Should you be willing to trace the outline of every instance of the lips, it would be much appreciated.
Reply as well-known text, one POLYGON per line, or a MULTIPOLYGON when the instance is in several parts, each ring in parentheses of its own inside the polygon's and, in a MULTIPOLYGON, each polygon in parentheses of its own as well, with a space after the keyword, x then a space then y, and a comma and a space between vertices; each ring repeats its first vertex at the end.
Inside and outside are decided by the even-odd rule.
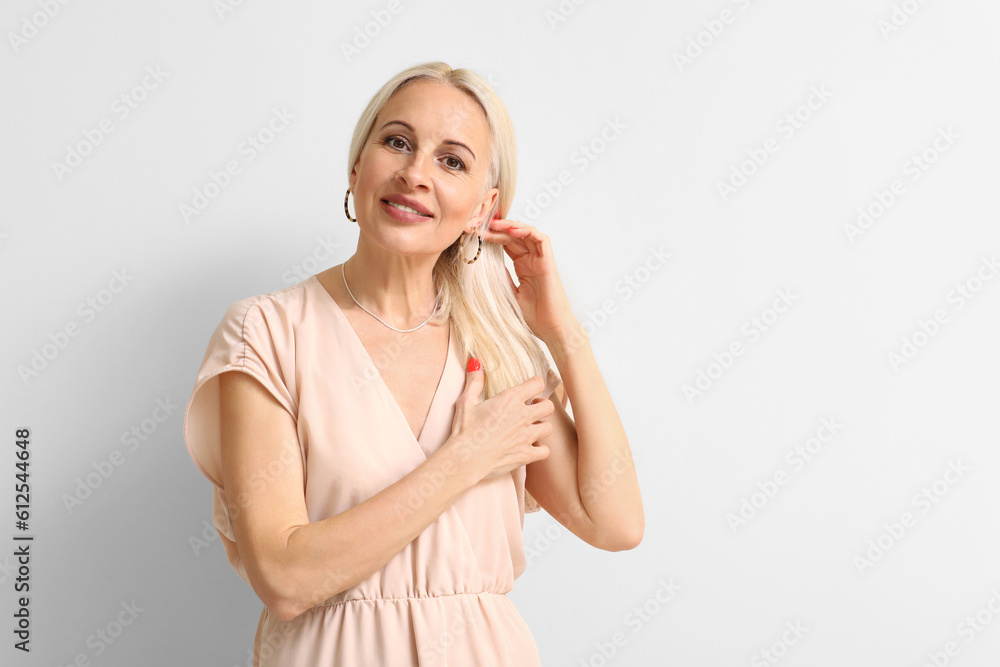
POLYGON ((428 217, 432 217, 431 212, 424 205, 417 201, 399 194, 391 194, 381 200, 390 204, 396 204, 414 209, 419 214, 428 217))
POLYGON ((419 215, 425 217, 433 217, 419 212, 414 208, 392 202, 385 202, 385 203, 398 209, 415 215, 419 215))

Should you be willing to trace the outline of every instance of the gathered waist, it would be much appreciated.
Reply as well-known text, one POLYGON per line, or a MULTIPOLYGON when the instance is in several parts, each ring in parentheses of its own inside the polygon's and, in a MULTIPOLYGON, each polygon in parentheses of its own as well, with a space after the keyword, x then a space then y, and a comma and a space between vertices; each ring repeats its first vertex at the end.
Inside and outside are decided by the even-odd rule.
POLYGON ((388 602, 393 603, 450 598, 476 596, 493 596, 508 599, 506 592, 490 591, 484 591, 480 592, 462 592, 390 597, 376 597, 372 598, 360 597, 356 597, 339 600, 329 600, 310 609, 323 609, 337 606, 349 603, 377 603, 388 602))

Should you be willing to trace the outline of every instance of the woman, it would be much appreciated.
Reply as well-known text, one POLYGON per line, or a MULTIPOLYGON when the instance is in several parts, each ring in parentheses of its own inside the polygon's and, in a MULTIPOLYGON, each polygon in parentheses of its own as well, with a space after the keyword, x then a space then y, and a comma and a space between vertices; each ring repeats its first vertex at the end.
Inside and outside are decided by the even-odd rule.
POLYGON ((213 486, 213 517, 231 565, 264 602, 254 645, 254 665, 539 665, 532 634, 506 594, 526 566, 521 536, 524 514, 536 501, 583 541, 606 550, 632 549, 641 540, 644 514, 626 437, 582 327, 574 318, 559 279, 548 237, 531 226, 495 217, 507 213, 514 193, 516 156, 513 126, 500 99, 478 74, 432 62, 400 72, 374 96, 355 127, 344 213, 361 228, 356 253, 346 261, 288 288, 233 303, 213 335, 186 411, 184 431, 189 454, 213 486), (500 253, 511 256, 519 281, 516 288, 500 253), (543 341, 565 381, 552 369, 538 340, 543 341), (564 410, 571 398, 577 423, 564 410))

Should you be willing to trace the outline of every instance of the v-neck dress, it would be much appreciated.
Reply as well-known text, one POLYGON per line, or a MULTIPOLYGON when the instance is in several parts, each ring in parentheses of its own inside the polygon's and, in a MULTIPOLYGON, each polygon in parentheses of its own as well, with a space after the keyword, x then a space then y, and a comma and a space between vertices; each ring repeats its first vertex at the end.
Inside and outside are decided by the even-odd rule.
MULTIPOLYGON (((465 362, 450 331, 446 362, 419 437, 415 438, 405 416, 339 305, 313 275, 293 286, 233 303, 212 335, 185 412, 184 433, 187 449, 198 470, 212 483, 213 524, 225 546, 230 565, 243 580, 250 583, 235 541, 226 492, 222 485, 218 376, 225 371, 241 371, 255 378, 296 421, 304 483, 303 494, 310 522, 319 521, 350 509, 401 479, 433 454, 450 437, 455 405, 466 384, 465 362)), ((526 667, 541 665, 533 635, 507 594, 527 565, 521 536, 526 508, 525 465, 510 474, 482 481, 465 492, 419 535, 369 578, 285 622, 263 606, 254 640, 253 667, 499 666, 526 667)), ((549 361, 547 386, 539 396, 549 396, 560 381, 549 361)))

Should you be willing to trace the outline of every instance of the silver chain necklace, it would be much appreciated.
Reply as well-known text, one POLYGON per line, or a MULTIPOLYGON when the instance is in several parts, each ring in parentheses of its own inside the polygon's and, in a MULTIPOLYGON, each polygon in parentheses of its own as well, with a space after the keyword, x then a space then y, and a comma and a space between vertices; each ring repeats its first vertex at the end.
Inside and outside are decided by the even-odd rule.
POLYGON ((432 311, 430 316, 421 324, 411 329, 404 330, 396 328, 390 325, 360 304, 351 291, 347 282, 345 269, 346 261, 342 265, 342 274, 345 286, 349 294, 356 304, 366 312, 379 321, 387 327, 397 332, 406 333, 414 331, 423 326, 433 317, 437 303, 435 305, 435 309, 432 311))

